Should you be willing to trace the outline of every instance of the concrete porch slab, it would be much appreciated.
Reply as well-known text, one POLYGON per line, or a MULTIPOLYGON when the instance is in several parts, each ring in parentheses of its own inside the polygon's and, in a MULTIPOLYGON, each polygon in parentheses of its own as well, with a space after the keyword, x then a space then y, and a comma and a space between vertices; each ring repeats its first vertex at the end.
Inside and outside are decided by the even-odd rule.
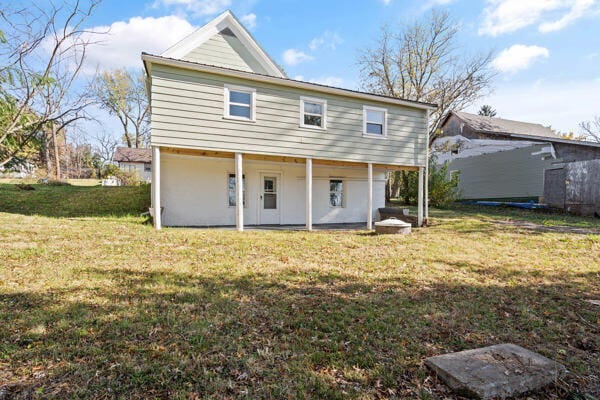
POLYGON ((562 365, 537 353, 528 350, 513 344, 500 344, 492 346, 431 357, 425 360, 425 364, 439 376, 452 390, 472 398, 483 399, 490 399, 511 397, 537 390, 554 382, 560 377, 566 374, 566 368, 562 365))

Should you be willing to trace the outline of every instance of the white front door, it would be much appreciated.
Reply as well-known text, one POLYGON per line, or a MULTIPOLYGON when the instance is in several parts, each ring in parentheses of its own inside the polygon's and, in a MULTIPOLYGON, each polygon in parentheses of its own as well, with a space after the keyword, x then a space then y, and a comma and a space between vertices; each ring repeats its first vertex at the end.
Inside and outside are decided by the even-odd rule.
POLYGON ((275 224, 280 224, 281 196, 281 183, 280 174, 272 173, 263 173, 260 180, 261 184, 260 197, 260 224, 272 225, 275 224))

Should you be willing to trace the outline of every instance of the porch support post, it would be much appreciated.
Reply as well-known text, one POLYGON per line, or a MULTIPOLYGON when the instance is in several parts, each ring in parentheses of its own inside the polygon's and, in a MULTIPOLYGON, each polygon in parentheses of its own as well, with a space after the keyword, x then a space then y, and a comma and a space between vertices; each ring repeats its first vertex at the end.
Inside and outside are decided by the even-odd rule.
POLYGON ((424 188, 425 193, 424 194, 425 198, 424 211, 424 221, 426 225, 428 223, 429 215, 429 190, 428 186, 429 176, 429 159, 430 155, 429 148, 429 111, 428 109, 426 114, 427 120, 427 135, 426 133, 427 138, 426 145, 427 143, 426 154, 425 179, 425 184, 424 182, 425 190, 424 188))
POLYGON ((368 163, 368 202, 367 225, 367 229, 372 231, 373 217, 373 167, 372 163, 368 163))
POLYGON ((151 184, 152 190, 152 198, 153 216, 154 226, 156 230, 160 230, 162 225, 161 216, 161 205, 160 186, 161 182, 160 169, 161 166, 160 161, 160 146, 152 146, 152 180, 151 184))
POLYGON ((306 162, 306 229, 311 232, 312 229, 312 159, 307 157, 306 162))
POLYGON ((235 174, 236 194, 235 192, 236 200, 236 227, 239 232, 244 231, 243 212, 244 207, 243 202, 243 178, 242 157, 242 153, 235 153, 235 174))
POLYGON ((418 220, 417 224, 420 228, 423 224, 423 218, 424 188, 424 167, 419 167, 418 178, 418 220))

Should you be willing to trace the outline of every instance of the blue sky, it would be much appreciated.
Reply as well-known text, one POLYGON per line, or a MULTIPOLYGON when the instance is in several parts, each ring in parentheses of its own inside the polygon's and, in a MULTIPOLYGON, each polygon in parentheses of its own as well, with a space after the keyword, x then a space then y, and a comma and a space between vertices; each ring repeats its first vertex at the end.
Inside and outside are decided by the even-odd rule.
POLYGON ((371 0, 349 1, 301 0, 151 0, 123 1, 105 0, 89 21, 89 27, 100 29, 110 27, 110 34, 104 45, 90 53, 90 68, 142 67, 138 55, 143 51, 159 54, 172 44, 226 9, 232 10, 244 23, 267 52, 284 67, 290 77, 355 89, 359 88, 359 69, 356 63, 360 50, 375 44, 382 25, 397 26, 424 16, 433 7, 448 10, 460 26, 459 45, 469 54, 494 50, 493 67, 497 74, 493 84, 493 92, 466 111, 475 111, 483 104, 489 104, 497 109, 499 117, 541 123, 563 131, 578 131, 578 123, 600 113, 600 0, 500 0, 478 1, 456 0, 371 0))

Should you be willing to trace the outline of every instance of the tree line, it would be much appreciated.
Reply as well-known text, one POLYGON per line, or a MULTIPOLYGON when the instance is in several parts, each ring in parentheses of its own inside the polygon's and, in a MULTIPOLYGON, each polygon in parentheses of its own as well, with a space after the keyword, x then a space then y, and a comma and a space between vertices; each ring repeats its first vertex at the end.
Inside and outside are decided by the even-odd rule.
POLYGON ((0 6, 0 169, 9 169, 18 166, 35 165, 46 170, 48 175, 60 179, 64 176, 82 176, 83 170, 94 171, 111 160, 115 148, 120 143, 130 147, 143 147, 149 144, 149 109, 142 72, 123 69, 99 71, 90 79, 84 75, 89 47, 100 44, 106 32, 90 32, 85 26, 100 4, 97 0, 58 3, 52 3, 43 8, 34 4, 10 4, 0 6), (121 123, 121 139, 108 132, 91 134, 84 128, 98 119, 91 110, 94 106, 107 111, 121 123))

